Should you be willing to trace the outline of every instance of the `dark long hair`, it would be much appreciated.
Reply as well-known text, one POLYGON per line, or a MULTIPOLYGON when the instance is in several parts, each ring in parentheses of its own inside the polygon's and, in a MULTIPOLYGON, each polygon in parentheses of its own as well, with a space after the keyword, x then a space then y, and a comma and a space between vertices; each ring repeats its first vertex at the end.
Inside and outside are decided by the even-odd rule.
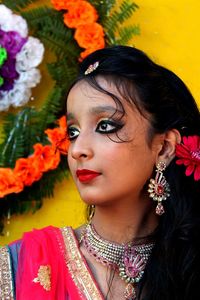
MULTIPOLYGON (((116 104, 123 108, 121 101, 116 95, 110 93, 101 87, 98 82, 97 76, 101 76, 114 84, 117 88, 121 96, 136 107, 144 117, 149 116, 154 133, 164 133, 173 128, 178 129, 182 136, 195 135, 200 135, 200 115, 199 110, 195 101, 189 90, 180 78, 171 71, 155 63, 144 53, 136 48, 125 46, 116 46, 96 51, 87 57, 81 64, 79 76, 74 84, 81 80, 85 80, 94 88, 112 97, 116 104), (99 65, 94 71, 87 75, 84 74, 89 65, 93 64, 98 61, 99 65)), ((149 300, 189 300, 196 299, 195 293, 199 293, 200 270, 200 184, 192 176, 186 177, 184 167, 176 165, 175 158, 169 165, 165 174, 171 189, 171 194, 165 203, 165 213, 160 218, 159 224, 156 233, 156 240, 154 249, 146 267, 145 273, 139 285, 138 299, 149 300)))

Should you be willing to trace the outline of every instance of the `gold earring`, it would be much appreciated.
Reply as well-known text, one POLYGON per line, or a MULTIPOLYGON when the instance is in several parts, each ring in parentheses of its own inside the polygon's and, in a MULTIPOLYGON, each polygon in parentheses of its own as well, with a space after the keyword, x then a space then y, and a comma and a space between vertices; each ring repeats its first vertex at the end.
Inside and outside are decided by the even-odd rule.
POLYGON ((167 199, 170 195, 170 189, 169 185, 166 180, 165 175, 164 177, 163 172, 166 168, 166 166, 165 162, 160 161, 156 166, 156 174, 155 179, 150 179, 150 182, 148 186, 149 188, 148 190, 150 198, 154 199, 153 200, 158 202, 158 203, 156 207, 156 214, 161 215, 165 212, 164 208, 162 204, 162 201, 167 199))
POLYGON ((87 220, 88 224, 90 224, 95 213, 95 205, 88 205, 87 210, 87 220))

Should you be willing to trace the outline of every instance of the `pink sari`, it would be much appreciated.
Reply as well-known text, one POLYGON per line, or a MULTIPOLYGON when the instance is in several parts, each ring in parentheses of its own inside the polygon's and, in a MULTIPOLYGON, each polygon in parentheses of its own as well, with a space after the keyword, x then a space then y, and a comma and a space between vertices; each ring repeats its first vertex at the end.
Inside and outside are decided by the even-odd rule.
POLYGON ((67 299, 74 300, 84 299, 91 300, 104 300, 103 296, 100 291, 91 272, 88 267, 85 259, 79 249, 78 242, 71 227, 67 227, 60 229, 50 226, 43 229, 25 233, 22 242, 19 257, 16 285, 16 299, 19 300, 69 300, 67 299))

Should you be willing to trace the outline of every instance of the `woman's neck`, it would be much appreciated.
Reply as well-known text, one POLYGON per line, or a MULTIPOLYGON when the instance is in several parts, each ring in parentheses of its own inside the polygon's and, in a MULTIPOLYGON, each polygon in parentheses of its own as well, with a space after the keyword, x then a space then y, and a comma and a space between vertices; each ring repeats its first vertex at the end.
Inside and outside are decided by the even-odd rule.
POLYGON ((92 220, 92 223, 99 235, 103 237, 104 239, 119 243, 126 243, 134 239, 143 238, 148 236, 152 234, 157 226, 158 222, 158 217, 155 213, 155 208, 145 206, 144 208, 134 206, 130 208, 129 206, 122 205, 120 206, 96 206, 95 210, 95 214, 92 220))

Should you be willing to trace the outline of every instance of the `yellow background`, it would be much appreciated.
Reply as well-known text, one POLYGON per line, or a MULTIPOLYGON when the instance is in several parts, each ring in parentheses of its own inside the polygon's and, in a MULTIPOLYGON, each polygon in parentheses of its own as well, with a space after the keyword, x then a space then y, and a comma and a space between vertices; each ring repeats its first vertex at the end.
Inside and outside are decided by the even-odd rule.
MULTIPOLYGON (((139 10, 133 15, 132 22, 139 25, 141 29, 141 35, 134 38, 132 44, 148 53, 153 60, 171 69, 181 77, 188 86, 200 106, 200 91, 199 87, 200 79, 200 35, 199 37, 200 21, 199 13, 200 11, 200 0, 134 0, 140 6, 139 10)), ((0 238, 0 244, 2 245, 21 237, 22 233, 33 228, 40 228, 50 224, 58 226, 71 225, 75 227, 84 222, 85 212, 85 207, 81 200, 71 179, 64 181, 56 186, 54 198, 44 200, 44 205, 39 211, 33 214, 11 217, 11 219, 5 227, 5 236, 0 238)), ((35 96, 39 93, 45 93, 42 83, 39 88, 36 88, 35 96)), ((35 104, 37 107, 37 99, 35 104)))

